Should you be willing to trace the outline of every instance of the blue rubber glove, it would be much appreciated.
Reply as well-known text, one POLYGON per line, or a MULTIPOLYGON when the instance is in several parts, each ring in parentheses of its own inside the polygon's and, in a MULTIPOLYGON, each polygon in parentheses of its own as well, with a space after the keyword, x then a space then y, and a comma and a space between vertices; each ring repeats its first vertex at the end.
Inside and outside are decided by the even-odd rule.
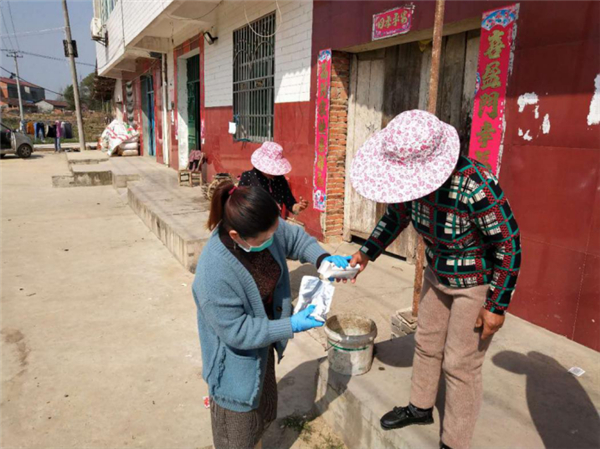
POLYGON ((317 320, 313 317, 309 315, 315 310, 315 306, 311 305, 291 317, 291 323, 292 329, 294 333, 304 332, 313 328, 320 327, 324 325, 324 323, 317 320))
POLYGON ((335 265, 339 268, 347 268, 349 264, 349 261, 353 258, 350 256, 344 256, 335 255, 331 256, 328 256, 322 260, 327 261, 335 265))

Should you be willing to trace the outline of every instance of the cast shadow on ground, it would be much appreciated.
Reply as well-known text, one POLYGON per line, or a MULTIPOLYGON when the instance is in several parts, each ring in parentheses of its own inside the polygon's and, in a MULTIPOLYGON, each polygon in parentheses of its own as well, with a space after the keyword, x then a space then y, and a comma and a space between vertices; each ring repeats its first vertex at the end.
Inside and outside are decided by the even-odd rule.
POLYGON ((533 422, 546 448, 554 449, 575 448, 600 448, 600 419, 596 408, 588 395, 575 376, 569 373, 561 364, 551 357, 535 351, 530 352, 526 355, 512 351, 504 351, 495 355, 492 360, 495 365, 510 372, 526 376, 526 395, 529 411, 533 422))
POLYGON ((287 374, 278 382, 278 407, 277 420, 273 422, 263 437, 263 448, 268 449, 272 448, 283 449, 290 449, 303 435, 294 427, 306 419, 318 417, 321 413, 318 407, 324 405, 316 402, 319 367, 325 362, 325 358, 321 358, 302 363, 287 374))
MULTIPOLYGON (((13 160, 19 160, 23 159, 15 154, 6 154, 2 159, 2 161, 6 161, 7 162, 13 160)), ((45 157, 43 154, 35 153, 28 158, 29 159, 41 159, 45 157)))
MULTIPOLYGON (((328 385, 325 395, 317 401, 317 388, 320 364, 326 363, 326 357, 324 352, 324 357, 319 359, 303 363, 291 371, 278 382, 279 402, 278 420, 270 426, 264 437, 263 443, 264 448, 290 449, 302 435, 282 428, 287 417, 294 416, 300 417, 305 416, 318 417, 327 411, 330 405, 346 392, 352 376, 345 376, 328 369, 327 373, 328 385)), ((398 368, 411 368, 414 350, 414 336, 408 336, 382 342, 377 344, 375 350, 375 358, 385 365, 398 368)), ((407 403, 409 398, 398 398, 398 405, 407 403)), ((345 431, 352 433, 350 429, 341 429, 341 434, 345 431)), ((336 429, 337 433, 340 434, 340 429, 336 429)))

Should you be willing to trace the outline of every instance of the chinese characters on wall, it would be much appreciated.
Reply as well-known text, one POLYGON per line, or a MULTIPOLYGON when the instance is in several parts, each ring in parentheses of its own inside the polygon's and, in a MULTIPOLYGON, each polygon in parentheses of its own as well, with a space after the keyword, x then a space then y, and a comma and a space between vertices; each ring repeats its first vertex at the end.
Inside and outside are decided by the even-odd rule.
POLYGON ((498 173, 504 130, 504 115, 508 74, 511 61, 519 7, 517 3, 515 5, 487 12, 483 14, 477 77, 477 84, 474 104, 469 156, 479 161, 492 170, 494 174, 498 173))
POLYGON ((374 15, 373 19, 372 40, 376 40, 407 33, 411 27, 414 6, 407 6, 405 7, 399 7, 374 15))
POLYGON ((329 126, 330 92, 332 59, 332 51, 329 49, 320 51, 317 66, 317 92, 316 105, 315 128, 315 159, 313 175, 313 201, 314 209, 325 212, 327 172, 327 154, 328 148, 329 126))

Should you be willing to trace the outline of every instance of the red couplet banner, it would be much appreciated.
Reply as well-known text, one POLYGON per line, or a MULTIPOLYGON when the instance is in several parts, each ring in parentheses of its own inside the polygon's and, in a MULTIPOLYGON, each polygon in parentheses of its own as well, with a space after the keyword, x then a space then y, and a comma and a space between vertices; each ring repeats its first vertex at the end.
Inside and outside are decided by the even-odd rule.
POLYGON ((315 130, 315 158, 313 174, 313 201, 314 209, 323 212, 325 211, 327 174, 327 162, 329 123, 332 54, 331 49, 320 51, 317 66, 317 88, 315 130))
POLYGON ((499 169, 504 133, 504 129, 507 82, 510 68, 519 9, 519 4, 509 6, 483 13, 478 64, 477 79, 469 151, 469 156, 484 164, 497 174, 499 169))

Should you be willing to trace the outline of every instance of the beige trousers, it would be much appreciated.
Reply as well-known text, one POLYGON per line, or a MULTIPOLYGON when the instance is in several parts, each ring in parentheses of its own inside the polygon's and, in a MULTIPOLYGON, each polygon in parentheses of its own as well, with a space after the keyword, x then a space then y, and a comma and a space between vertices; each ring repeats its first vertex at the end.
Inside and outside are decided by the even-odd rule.
POLYGON ((479 411, 482 398, 482 377, 481 370, 485 354, 492 338, 480 340, 481 329, 475 329, 476 320, 484 303, 489 286, 485 285, 468 288, 453 288, 442 285, 430 268, 426 268, 418 318, 418 325, 415 339, 416 343, 411 386, 411 403, 420 408, 431 408, 435 404, 441 372, 444 372, 446 387, 445 408, 441 436, 442 442, 454 449, 469 448, 479 411))

